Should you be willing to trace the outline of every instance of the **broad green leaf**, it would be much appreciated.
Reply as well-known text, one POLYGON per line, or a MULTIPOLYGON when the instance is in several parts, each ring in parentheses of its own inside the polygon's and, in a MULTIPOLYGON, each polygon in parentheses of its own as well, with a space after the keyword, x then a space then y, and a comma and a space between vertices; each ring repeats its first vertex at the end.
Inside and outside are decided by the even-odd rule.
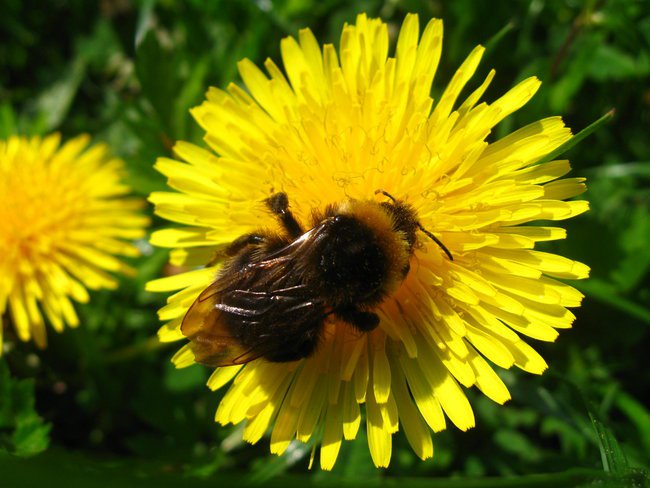
POLYGON ((20 380, 12 377, 8 367, 4 360, 0 359, 0 454, 3 452, 19 456, 29 456, 37 454, 47 449, 49 442, 50 425, 44 422, 39 416, 35 409, 34 400, 34 383, 29 380, 20 380))
POLYGON ((22 416, 17 419, 16 426, 12 439, 15 447, 14 454, 21 456, 28 456, 37 454, 47 449, 50 441, 49 436, 51 425, 43 423, 42 419, 35 415, 29 415, 27 416, 22 416))

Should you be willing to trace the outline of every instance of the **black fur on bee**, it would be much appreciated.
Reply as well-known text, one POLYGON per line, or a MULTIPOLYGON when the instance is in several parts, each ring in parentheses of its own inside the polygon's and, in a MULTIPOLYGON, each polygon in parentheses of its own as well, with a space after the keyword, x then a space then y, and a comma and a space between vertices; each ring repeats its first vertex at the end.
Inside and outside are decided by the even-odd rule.
POLYGON ((188 311, 182 322, 181 330, 190 340, 190 346, 197 362, 212 366, 241 364, 260 357, 273 362, 287 362, 309 357, 318 347, 326 321, 332 315, 362 333, 371 331, 379 325, 379 316, 372 310, 398 287, 409 271, 409 263, 417 239, 416 230, 421 230, 438 243, 451 259, 451 254, 441 242, 421 226, 413 209, 408 205, 379 190, 391 200, 386 202, 348 200, 327 206, 322 212, 313 211, 310 229, 304 230, 290 210, 288 196, 282 192, 274 194, 264 202, 281 224, 282 232, 259 231, 241 236, 228 246, 221 257, 223 264, 213 283, 204 290, 188 311))

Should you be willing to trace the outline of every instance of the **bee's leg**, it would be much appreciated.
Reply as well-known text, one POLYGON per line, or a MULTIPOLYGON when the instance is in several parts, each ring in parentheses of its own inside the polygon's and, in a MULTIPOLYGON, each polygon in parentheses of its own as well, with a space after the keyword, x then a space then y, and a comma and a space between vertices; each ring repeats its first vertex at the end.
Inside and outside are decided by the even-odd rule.
POLYGON ((335 313, 341 319, 354 327, 361 332, 368 332, 374 330, 379 324, 380 319, 377 314, 370 312, 360 310, 352 306, 349 307, 337 309, 335 313))
POLYGON ((246 234, 241 236, 231 243, 225 250, 226 256, 231 257, 236 255, 243 249, 249 245, 256 244, 260 244, 265 241, 265 237, 259 234, 246 234))
POLYGON ((280 345, 282 346, 264 355, 264 357, 271 362, 289 362, 299 360, 311 356, 316 349, 319 343, 319 335, 316 330, 309 334, 307 334, 297 341, 280 345))
POLYGON ((236 256, 241 250, 250 245, 264 243, 265 237, 259 234, 245 234, 236 239, 223 249, 220 249, 215 252, 212 258, 205 266, 212 266, 226 258, 236 256))
POLYGON ((288 235, 293 239, 300 237, 304 232, 295 218, 289 209, 289 204, 287 195, 283 192, 277 192, 264 201, 269 208, 279 219, 288 235))

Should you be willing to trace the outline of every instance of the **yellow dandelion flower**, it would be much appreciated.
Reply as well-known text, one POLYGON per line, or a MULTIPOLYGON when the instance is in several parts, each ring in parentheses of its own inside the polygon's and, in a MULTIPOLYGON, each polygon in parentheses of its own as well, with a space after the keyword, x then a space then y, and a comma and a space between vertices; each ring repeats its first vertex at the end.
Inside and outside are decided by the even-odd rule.
MULTIPOLYGON (((148 218, 137 213, 144 201, 123 197, 131 191, 121 180, 124 175, 124 162, 109 156, 106 145, 98 144, 88 148, 90 137, 78 136, 60 146, 60 135, 54 134, 43 138, 38 137, 28 138, 13 136, 0 143, 0 273, 0 320, 13 324, 17 337, 23 341, 33 340, 38 347, 45 348, 47 343, 45 325, 46 319, 58 333, 67 325, 75 328, 79 323, 72 301, 86 303, 89 299, 88 289, 116 288, 118 280, 111 273, 129 273, 133 270, 115 256, 135 256, 139 253, 130 241, 144 236, 148 218)), ((2 328, 0 323, 0 347, 2 342, 2 328)))
MULTIPOLYGON (((474 386, 500 405, 511 397, 492 365, 540 374, 548 367, 540 355, 521 337, 554 342, 560 329, 570 327, 575 317, 566 307, 579 307, 583 295, 557 279, 587 278, 589 267, 561 256, 534 250, 535 243, 566 238, 565 229, 551 226, 529 226, 530 222, 568 219, 589 209, 586 201, 563 201, 586 190, 582 178, 562 178, 570 169, 568 161, 537 162, 573 136, 560 117, 546 118, 526 126, 495 142, 485 141, 494 126, 527 103, 541 85, 537 78, 526 79, 492 103, 479 102, 494 76, 494 71, 462 102, 459 95, 478 67, 484 48, 476 46, 453 77, 436 104, 429 95, 441 53, 443 28, 441 20, 430 20, 420 37, 418 16, 407 15, 399 34, 395 54, 389 58, 388 26, 380 20, 359 15, 355 25, 344 26, 338 51, 329 43, 321 48, 309 29, 301 30, 297 40, 289 36, 280 43, 285 73, 271 60, 265 61, 266 75, 248 59, 238 64, 247 92, 232 83, 226 91, 210 88, 205 102, 191 112, 205 131, 209 151, 181 141, 174 148, 179 160, 160 158, 155 165, 177 192, 161 192, 150 195, 159 216, 185 226, 153 233, 152 243, 173 249, 170 262, 197 269, 148 283, 151 291, 179 290, 158 313, 165 324, 158 333, 162 341, 183 340, 182 319, 196 298, 214 279, 220 263, 213 263, 215 253, 242 235, 264 228, 280 230, 277 220, 262 202, 275 192, 286 192, 298 222, 309 223, 311 212, 342 201, 378 201, 374 191, 382 189, 413 207, 420 222, 450 250, 452 261, 440 246, 419 232, 409 271, 399 287, 372 310, 381 317, 378 328, 363 334, 331 315, 315 354, 299 361, 275 363, 260 358, 246 364, 216 368, 207 385, 215 391, 233 380, 215 415, 220 424, 246 422, 242 438, 254 444, 270 429, 271 453, 282 454, 294 439, 320 443, 320 467, 332 469, 343 441, 356 438, 364 415, 370 452, 376 467, 389 466, 392 435, 401 429, 418 457, 425 459, 433 455, 432 433, 445 429, 448 421, 464 431, 476 423, 463 389, 474 386)), ((186 345, 172 359, 179 368, 195 363, 194 350, 186 345)))

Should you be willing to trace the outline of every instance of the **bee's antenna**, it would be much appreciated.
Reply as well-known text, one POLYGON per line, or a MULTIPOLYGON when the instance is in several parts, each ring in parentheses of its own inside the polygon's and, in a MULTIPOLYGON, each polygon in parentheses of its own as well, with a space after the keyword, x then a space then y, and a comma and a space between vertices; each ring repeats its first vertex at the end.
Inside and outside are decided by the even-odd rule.
POLYGON ((390 194, 384 190, 382 189, 378 189, 375 191, 375 195, 380 194, 382 194, 390 199, 395 203, 396 201, 396 199, 390 194))
MULTIPOLYGON (((430 232, 423 227, 420 222, 415 221, 415 223, 419 229, 435 242, 440 248, 444 251, 451 261, 453 261, 453 257, 451 253, 445 245, 437 238, 430 232)), ((393 203, 397 203, 397 200, 389 193, 382 189, 377 189, 374 194, 381 194, 387 197, 393 201, 393 203)))
POLYGON ((451 261, 453 261, 453 257, 451 253, 445 245, 437 238, 430 232, 423 227, 418 221, 416 224, 420 230, 424 233, 436 243, 447 255, 451 261))

